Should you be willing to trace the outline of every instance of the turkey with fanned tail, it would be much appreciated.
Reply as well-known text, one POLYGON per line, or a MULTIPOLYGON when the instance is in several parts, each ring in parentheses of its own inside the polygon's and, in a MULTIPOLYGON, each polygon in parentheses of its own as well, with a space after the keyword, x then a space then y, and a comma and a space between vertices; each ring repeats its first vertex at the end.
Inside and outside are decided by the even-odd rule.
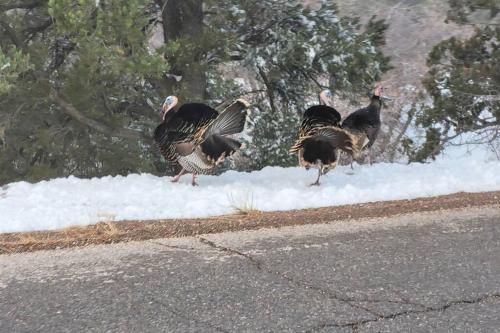
POLYGON ((220 113, 207 105, 200 103, 187 103, 177 108, 178 99, 174 96, 169 96, 165 100, 161 114, 163 122, 155 129, 154 139, 163 156, 170 161, 179 163, 183 169, 171 180, 176 183, 185 172, 193 173, 192 185, 197 185, 195 177, 199 174, 210 174, 223 160, 236 152, 242 144, 230 136, 242 132, 245 125, 249 103, 242 99, 236 100, 220 113))
POLYGON ((319 181, 320 177, 336 167, 339 156, 339 150, 352 154, 356 152, 356 148, 353 136, 348 132, 340 128, 341 115, 334 108, 330 106, 332 95, 329 90, 324 90, 319 95, 320 105, 316 105, 309 108, 305 111, 299 131, 299 137, 289 152, 298 154, 300 165, 308 169, 312 167, 318 168, 318 176, 316 181, 310 185, 320 185, 319 181))

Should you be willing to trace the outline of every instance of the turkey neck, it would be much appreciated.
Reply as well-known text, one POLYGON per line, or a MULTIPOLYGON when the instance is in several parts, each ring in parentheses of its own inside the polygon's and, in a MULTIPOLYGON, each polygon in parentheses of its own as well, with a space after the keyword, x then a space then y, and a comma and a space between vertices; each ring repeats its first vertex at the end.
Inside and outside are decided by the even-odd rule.
POLYGON ((178 107, 177 106, 168 111, 163 122, 164 124, 165 122, 165 124, 169 122, 172 117, 174 116, 177 111, 178 107))
POLYGON ((382 106, 382 101, 380 97, 380 96, 373 95, 371 98, 371 102, 369 106, 369 110, 378 114, 380 114, 380 113, 382 106))

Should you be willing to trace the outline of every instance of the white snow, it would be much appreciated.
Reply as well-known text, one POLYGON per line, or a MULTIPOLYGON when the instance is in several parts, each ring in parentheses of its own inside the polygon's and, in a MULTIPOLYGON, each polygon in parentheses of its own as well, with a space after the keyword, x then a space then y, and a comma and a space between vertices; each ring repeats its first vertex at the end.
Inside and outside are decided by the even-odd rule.
POLYGON ((2 71, 10 67, 12 65, 9 63, 4 64, 1 68, 0 66, 0 71, 2 71))
POLYGON ((245 87, 247 84, 246 80, 244 78, 238 77, 233 79, 234 83, 240 87, 245 87))
POLYGON ((452 95, 452 93, 450 89, 446 88, 442 88, 439 86, 437 87, 442 89, 440 89, 440 92, 441 96, 446 97, 451 97, 452 95))
POLYGON ((316 25, 316 22, 303 15, 300 15, 299 17, 302 22, 302 24, 310 30, 313 30, 316 25))
POLYGON ((75 225, 84 225, 96 223, 100 221, 141 220, 167 218, 187 218, 212 216, 234 213, 236 207, 250 206, 261 211, 285 210, 378 201, 443 195, 462 191, 475 192, 500 190, 500 160, 485 160, 481 151, 466 156, 456 151, 429 164, 380 164, 356 166, 352 176, 348 166, 339 167, 322 178, 322 185, 318 187, 308 187, 315 179, 317 170, 307 171, 301 168, 268 167, 260 171, 249 173, 230 171, 218 176, 199 176, 199 187, 190 186, 190 175, 186 175, 179 184, 171 184, 168 177, 158 177, 148 174, 88 179, 80 179, 73 177, 56 179, 32 184, 25 182, 12 183, 0 188, 0 232, 8 232, 57 229, 75 225))
POLYGON ((256 65, 260 67, 265 67, 266 63, 264 59, 260 56, 258 56, 255 60, 256 65))
POLYGON ((490 108, 489 107, 485 107, 481 112, 478 117, 479 119, 484 120, 488 120, 495 121, 496 119, 496 118, 492 113, 490 108))
POLYGON ((317 51, 313 48, 315 47, 308 47, 306 54, 308 59, 308 63, 312 63, 312 62, 315 58, 317 54, 317 51))

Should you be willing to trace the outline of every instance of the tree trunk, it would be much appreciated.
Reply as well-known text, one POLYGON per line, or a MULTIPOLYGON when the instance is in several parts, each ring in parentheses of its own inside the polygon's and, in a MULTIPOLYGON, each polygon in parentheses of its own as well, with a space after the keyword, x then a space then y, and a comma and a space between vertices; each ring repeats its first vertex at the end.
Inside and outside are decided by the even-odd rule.
MULTIPOLYGON (((203 1, 199 0, 157 0, 162 9, 162 16, 165 42, 171 41, 181 37, 189 37, 195 40, 201 37, 203 30, 203 1)), ((201 55, 193 54, 185 55, 188 65, 183 68, 174 68, 174 74, 182 76, 182 82, 187 88, 190 93, 192 99, 201 100, 205 99, 206 87, 206 79, 203 67, 198 64, 202 63, 201 55)))

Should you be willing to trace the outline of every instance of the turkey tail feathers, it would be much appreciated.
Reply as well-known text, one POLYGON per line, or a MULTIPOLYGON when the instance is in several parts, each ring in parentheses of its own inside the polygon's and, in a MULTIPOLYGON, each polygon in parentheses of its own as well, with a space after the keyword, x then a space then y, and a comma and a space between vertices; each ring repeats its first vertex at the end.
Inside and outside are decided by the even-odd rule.
POLYGON ((306 110, 303 116, 303 120, 300 127, 300 132, 304 135, 310 131, 315 128, 331 126, 335 126, 339 127, 341 119, 341 115, 333 108, 328 106, 322 105, 315 105, 306 110))
POLYGON ((350 154, 357 154, 358 152, 357 138, 353 135, 345 130, 337 127, 330 126, 326 127, 320 127, 315 129, 305 136, 303 136, 297 140, 290 150, 290 153, 297 153, 303 146, 305 140, 314 138, 315 139, 323 139, 329 141, 333 146, 346 152, 350 154))
POLYGON ((242 144, 236 140, 225 136, 240 133, 244 130, 247 114, 247 110, 249 103, 242 99, 238 99, 230 105, 214 120, 209 124, 207 126, 204 131, 200 133, 199 139, 201 150, 208 160, 217 164, 223 161, 226 157, 230 156, 238 150, 242 144))
POLYGON ((217 164, 224 160, 226 157, 230 156, 234 153, 241 147, 241 143, 233 139, 228 137, 224 137, 220 135, 214 134, 207 138, 201 145, 201 149, 209 161, 213 161, 217 164))
POLYGON ((220 135, 230 135, 239 133, 243 131, 245 125, 247 114, 247 110, 249 103, 242 99, 239 99, 230 105, 209 125, 203 135, 204 138, 208 138, 210 136, 215 134, 220 135))

